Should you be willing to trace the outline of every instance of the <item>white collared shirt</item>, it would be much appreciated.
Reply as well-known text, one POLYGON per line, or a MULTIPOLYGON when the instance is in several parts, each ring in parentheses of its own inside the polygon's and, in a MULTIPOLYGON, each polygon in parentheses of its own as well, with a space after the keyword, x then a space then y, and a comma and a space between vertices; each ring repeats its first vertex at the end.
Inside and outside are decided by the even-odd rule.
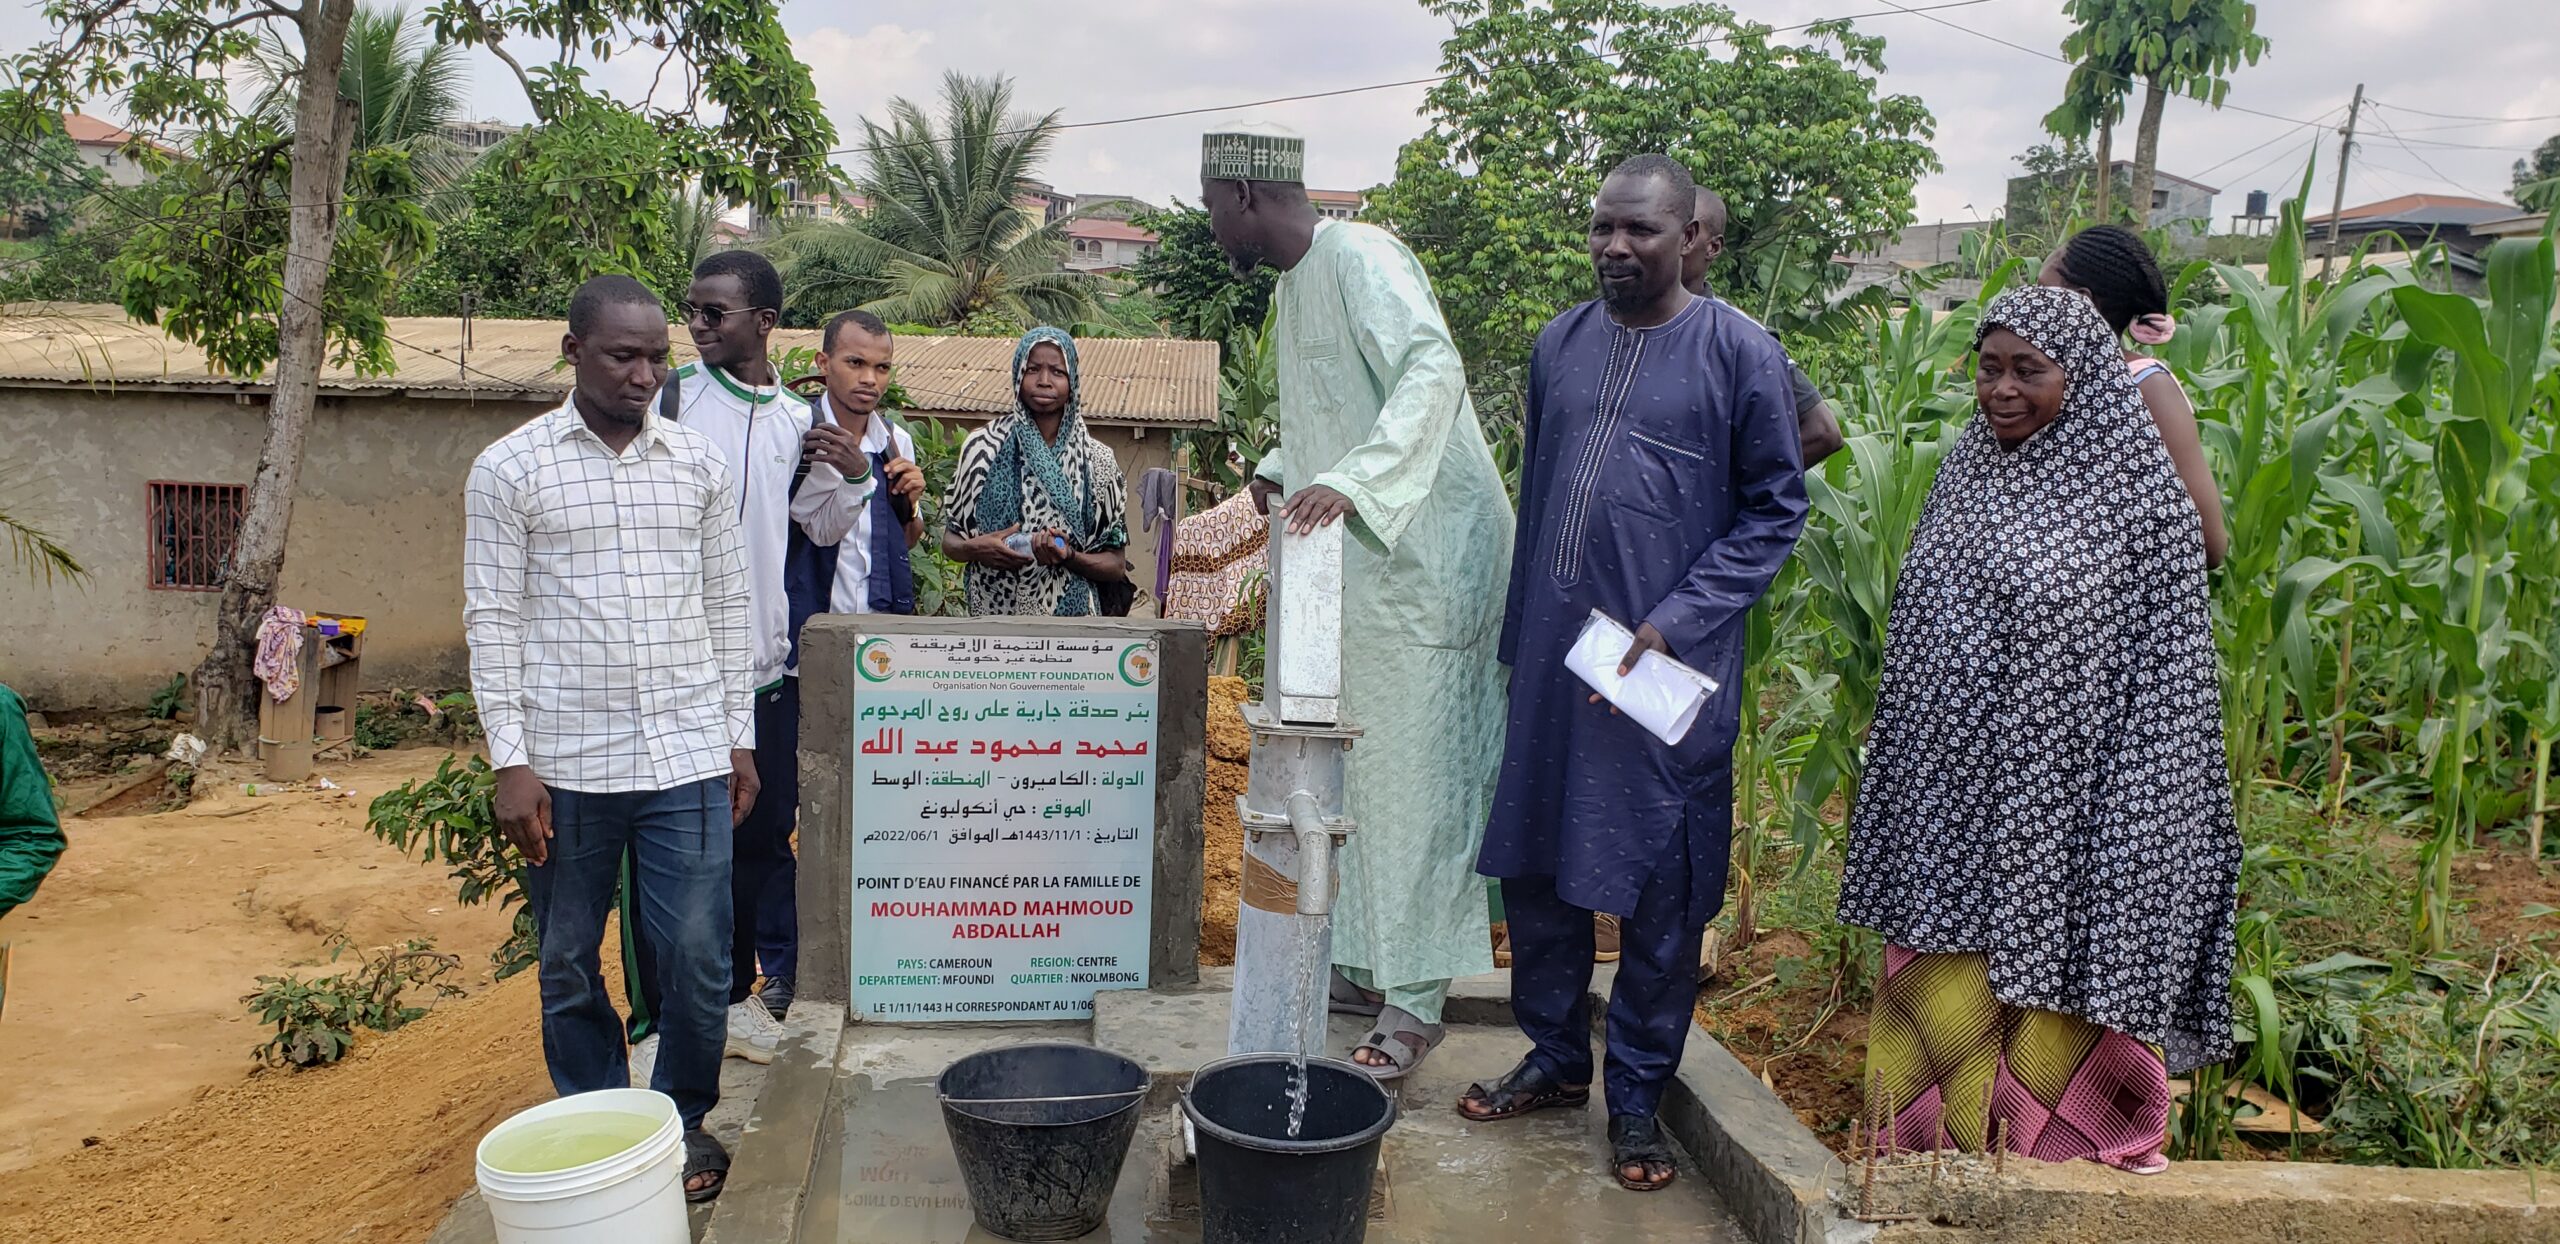
POLYGON ((754 747, 748 580, 735 494, 719 450, 700 432, 646 414, 639 435, 618 455, 583 423, 573 400, 492 444, 477 459, 466 482, 465 619, 473 688, 493 767, 528 765, 545 784, 589 794, 663 790, 731 772, 730 749, 754 747))
MULTIPOLYGON (((869 584, 874 518, 867 491, 849 530, 838 545, 838 564, 832 585, 829 612, 844 614, 862 614, 871 612, 869 584)), ((869 418, 860 449, 867 455, 876 455, 895 444, 895 457, 916 461, 915 445, 905 430, 892 424, 885 411, 875 411, 869 418)), ((829 417, 840 424, 843 417, 832 409, 831 398, 821 396, 820 400, 829 402, 829 417)), ((899 545, 905 548, 904 532, 899 533, 899 545)), ((875 468, 871 478, 878 480, 882 473, 875 468)))
POLYGON ((790 526, 796 522, 814 544, 836 545, 866 507, 874 479, 847 482, 834 468, 815 464, 796 497, 790 489, 812 421, 809 405, 777 384, 751 387, 725 371, 694 362, 677 369, 671 382, 679 384, 678 422, 709 437, 727 463, 747 561, 755 685, 762 690, 784 677, 792 644, 784 576, 790 526))

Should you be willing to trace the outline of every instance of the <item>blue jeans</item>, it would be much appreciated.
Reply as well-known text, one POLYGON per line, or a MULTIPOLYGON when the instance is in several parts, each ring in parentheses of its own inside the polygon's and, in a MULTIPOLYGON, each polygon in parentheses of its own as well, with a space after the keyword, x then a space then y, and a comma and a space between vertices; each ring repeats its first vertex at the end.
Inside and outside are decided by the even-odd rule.
POLYGON ((601 794, 551 789, 553 835, 548 863, 527 870, 527 896, 539 930, 539 977, 545 1057, 556 1091, 563 1095, 629 1086, 624 1026, 612 1007, 600 972, 599 945, 628 851, 639 879, 638 918, 655 953, 656 1030, 662 1039, 650 1087, 672 1097, 688 1130, 697 1127, 717 1101, 730 981, 731 851, 728 781, 723 776, 662 791, 601 794))
MULTIPOLYGON (((749 814, 731 833, 731 972, 727 1003, 744 1003, 760 975, 789 978, 796 968, 796 863, 791 844, 798 797, 797 748, 800 703, 798 678, 787 677, 754 698, 760 792, 749 814)), ((623 893, 626 994, 636 999, 628 1034, 634 1044, 657 1030, 658 998, 656 944, 645 922, 632 919, 634 893, 645 893, 651 881, 645 877, 623 893)))

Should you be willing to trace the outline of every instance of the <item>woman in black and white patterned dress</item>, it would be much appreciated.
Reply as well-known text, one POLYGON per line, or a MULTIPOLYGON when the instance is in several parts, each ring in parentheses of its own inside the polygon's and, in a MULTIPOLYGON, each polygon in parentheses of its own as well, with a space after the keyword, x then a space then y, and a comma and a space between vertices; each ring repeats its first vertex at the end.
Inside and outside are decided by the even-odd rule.
POLYGON ((1888 960, 1870 1031, 1870 1093, 1895 1148, 2006 1146, 2044 1160, 2091 1158, 2143 1173, 2163 1168, 2169 1074, 2228 1057, 2232 1046, 2229 990, 2240 845, 2233 816, 2199 519, 2101 314, 2077 291, 2037 287, 2004 294, 1984 312, 1977 341, 1979 414, 1940 468, 1894 594, 1883 686, 1851 826, 1840 918, 1884 935, 1888 960))

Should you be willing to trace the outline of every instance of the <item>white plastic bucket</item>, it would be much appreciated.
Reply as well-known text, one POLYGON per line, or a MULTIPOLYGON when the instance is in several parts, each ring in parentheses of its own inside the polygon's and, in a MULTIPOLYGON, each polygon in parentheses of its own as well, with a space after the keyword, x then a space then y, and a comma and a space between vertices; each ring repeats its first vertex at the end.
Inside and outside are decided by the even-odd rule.
POLYGON ((499 1244, 691 1244, 682 1184, 683 1152, 681 1120, 671 1097, 648 1089, 617 1089, 573 1095, 527 1109, 496 1126, 481 1140, 475 1154, 479 1190, 492 1215, 499 1244), (493 1169, 488 1160, 490 1142, 533 1122, 590 1112, 635 1114, 664 1119, 662 1126, 647 1139, 617 1154, 580 1166, 539 1174, 521 1174, 493 1169))

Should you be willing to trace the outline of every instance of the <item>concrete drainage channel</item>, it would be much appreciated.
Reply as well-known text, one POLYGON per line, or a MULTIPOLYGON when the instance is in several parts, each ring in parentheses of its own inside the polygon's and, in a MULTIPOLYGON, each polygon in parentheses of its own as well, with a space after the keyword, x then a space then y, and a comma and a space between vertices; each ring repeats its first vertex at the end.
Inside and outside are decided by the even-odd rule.
MULTIPOLYGON (((2544 1208, 2531 1176, 2500 1172, 2418 1171, 2287 1163, 2187 1163, 2147 1179, 2082 1164, 1905 1161, 1868 1179, 1827 1150, 1763 1084, 1704 1032, 1694 1034, 1664 1115, 1686 1158, 1683 1181, 1662 1195, 1625 1194, 1604 1177, 1601 1111, 1555 1112, 1495 1126, 1470 1125, 1450 1108, 1465 1081, 1499 1072, 1519 1051, 1507 1014, 1507 981, 1500 974, 1459 983, 1450 1003, 1451 1038, 1407 1087, 1372 1206, 1370 1240, 1385 1244, 1432 1240, 1571 1242, 1659 1239, 1699 1244, 2184 1244, 2246 1240, 2282 1244, 2514 1244, 2560 1241, 2560 1214, 2544 1208), (1880 1223, 1853 1217, 1862 1199, 1880 1223)), ((973 1225, 934 1098, 931 1080, 954 1059, 983 1048, 1032 1040, 1093 1041, 1148 1066, 1153 1087, 1105 1228, 1088 1239, 1116 1244, 1187 1244, 1199 1237, 1179 1152, 1176 1094, 1190 1070, 1224 1053, 1228 981, 1210 972, 1197 989, 1101 993, 1092 1023, 875 1027, 817 1019, 818 1005, 797 1007, 792 1036, 765 1079, 736 1152, 736 1168, 701 1237, 709 1244, 954 1244, 991 1239, 973 1225)), ((1337 1047, 1358 1035, 1346 1025, 1334 1034, 1337 1047)))

